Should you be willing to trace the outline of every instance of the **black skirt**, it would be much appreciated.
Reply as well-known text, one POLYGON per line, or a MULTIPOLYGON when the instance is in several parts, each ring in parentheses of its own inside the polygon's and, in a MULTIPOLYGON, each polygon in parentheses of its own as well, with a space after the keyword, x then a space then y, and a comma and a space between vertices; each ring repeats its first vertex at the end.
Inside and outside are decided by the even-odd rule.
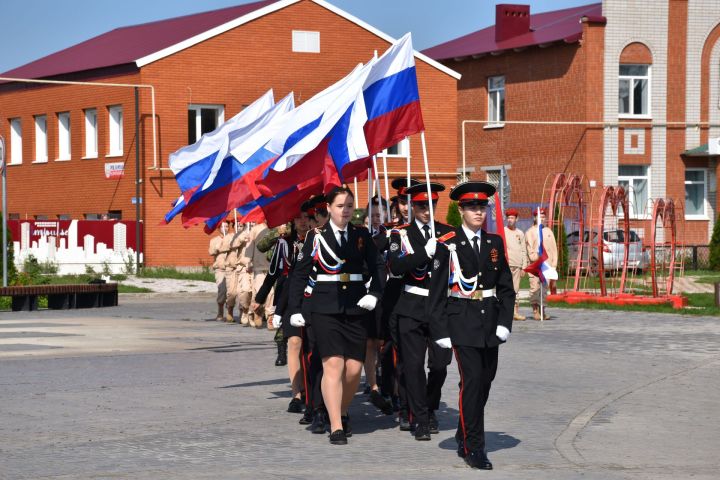
POLYGON ((366 327, 367 315, 325 314, 313 312, 312 316, 311 325, 316 346, 321 357, 340 356, 364 362, 366 349, 367 334, 366 327))
POLYGON ((282 325, 283 335, 285 339, 295 336, 297 337, 301 337, 301 327, 296 327, 290 324, 290 316, 291 315, 287 314, 283 316, 282 321, 282 325))

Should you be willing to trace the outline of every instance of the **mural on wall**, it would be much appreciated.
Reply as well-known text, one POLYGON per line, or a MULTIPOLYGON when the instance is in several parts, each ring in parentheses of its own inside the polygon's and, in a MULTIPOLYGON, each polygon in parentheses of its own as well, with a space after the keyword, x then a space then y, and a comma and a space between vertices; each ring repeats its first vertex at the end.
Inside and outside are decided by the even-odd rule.
MULTIPOLYGON (((83 220, 10 220, 7 225, 12 233, 16 264, 20 267, 31 254, 41 263, 49 262, 57 265, 59 274, 85 273, 87 265, 97 271, 102 271, 107 266, 111 273, 123 273, 131 265, 135 265, 136 254, 138 250, 136 242, 136 223, 132 221, 103 220, 99 221, 83 220)), ((142 250, 139 256, 142 263, 142 250)), ((140 231, 142 244, 142 227, 140 231)))

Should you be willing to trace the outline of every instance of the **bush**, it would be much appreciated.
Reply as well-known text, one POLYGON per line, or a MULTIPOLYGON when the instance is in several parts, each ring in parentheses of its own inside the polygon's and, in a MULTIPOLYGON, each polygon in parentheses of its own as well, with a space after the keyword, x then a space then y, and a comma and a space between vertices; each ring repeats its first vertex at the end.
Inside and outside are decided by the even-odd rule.
POLYGON ((456 201, 451 201, 448 207, 448 211, 446 217, 446 221, 448 225, 455 227, 459 227, 462 223, 462 218, 458 210, 458 205, 456 201))
POLYGON ((45 274, 52 274, 57 273, 57 265, 50 262, 40 264, 38 261, 33 255, 29 255, 23 263, 23 271, 17 275, 13 284, 18 285, 41 285, 50 283, 50 278, 45 274))
POLYGON ((558 249, 558 263, 556 269, 560 277, 567 275, 568 257, 568 253, 567 240, 565 231, 563 218, 561 217, 559 208, 556 208, 555 219, 556 221, 552 229, 555 236, 558 249))
POLYGON ((710 241, 709 248, 710 252, 709 255, 709 263, 710 269, 716 271, 720 270, 720 217, 718 217, 715 222, 712 236, 710 241))
MULTIPOLYGON (((7 256, 8 264, 7 269, 8 281, 8 285, 13 284, 15 280, 17 275, 17 271, 14 262, 14 256, 13 241, 11 232, 8 228, 7 237, 7 256)), ((2 271, 3 267, 2 262, 2 255, 0 255, 0 275, 2 275, 2 271)), ((2 237, 2 232, 3 226, 0 220, 0 240, 2 237)))

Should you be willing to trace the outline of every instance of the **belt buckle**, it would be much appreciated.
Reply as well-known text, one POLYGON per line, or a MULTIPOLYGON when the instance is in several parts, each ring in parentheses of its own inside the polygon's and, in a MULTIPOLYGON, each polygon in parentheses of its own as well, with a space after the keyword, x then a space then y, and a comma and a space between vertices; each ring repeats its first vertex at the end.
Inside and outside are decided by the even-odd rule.
POLYGON ((481 290, 477 290, 473 292, 471 298, 474 300, 481 300, 484 298, 483 291, 481 290))
POLYGON ((350 280, 350 274, 348 273, 340 273, 339 276, 339 281, 345 283, 349 282, 350 280))

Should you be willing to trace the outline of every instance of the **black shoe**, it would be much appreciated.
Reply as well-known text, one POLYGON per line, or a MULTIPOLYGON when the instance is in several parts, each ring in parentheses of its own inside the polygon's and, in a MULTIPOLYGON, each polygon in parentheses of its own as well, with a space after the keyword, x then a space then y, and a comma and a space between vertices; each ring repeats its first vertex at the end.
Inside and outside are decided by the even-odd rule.
POLYGON ((363 394, 369 395, 372 390, 370 385, 366 385, 363 391, 363 394))
POLYGON ((336 430, 329 435, 329 440, 331 444, 336 445, 345 445, 348 443, 346 433, 342 430, 336 430))
POLYGON ((325 410, 321 408, 315 409, 313 420, 310 429, 313 434, 323 434, 327 431, 328 427, 327 414, 325 410))
POLYGON ((439 432, 439 423, 433 411, 429 411, 429 430, 431 434, 438 434, 439 432))
POLYGON ((293 398, 289 403, 287 411, 290 413, 303 413, 303 404, 300 398, 293 398))
POLYGON ((411 424, 410 424, 407 412, 401 411, 399 415, 399 425, 400 431, 411 431, 411 424))
POLYGON ((287 365, 287 343, 283 342, 279 342, 281 343, 277 343, 277 347, 278 351, 277 356, 275 363, 275 366, 283 366, 287 365))
POLYGON ((391 398, 392 408, 393 406, 393 411, 396 412, 400 411, 400 400, 399 396, 395 395, 394 394, 391 398))
POLYGON ((431 440, 431 437, 428 424, 418 424, 415 431, 415 439, 419 441, 427 441, 431 440))
POLYGON ((370 400, 373 405, 380 410, 383 414, 388 415, 392 415, 393 412, 392 408, 392 404, 386 399, 376 390, 371 390, 370 395, 370 400))
POLYGON ((484 452, 476 451, 471 451, 465 458, 466 464, 473 468, 487 470, 492 470, 493 468, 492 464, 487 457, 484 452))
POLYGON ((341 416, 341 420, 344 434, 348 438, 352 436, 352 431, 349 420, 349 415, 344 415, 346 416, 341 416))
POLYGON ((458 443, 457 453, 458 457, 463 458, 467 457, 466 456, 466 454, 463 440, 459 440, 458 443))
POLYGON ((299 420, 299 424, 304 425, 309 425, 313 423, 314 419, 314 411, 310 408, 306 408, 304 412, 303 417, 299 420))

